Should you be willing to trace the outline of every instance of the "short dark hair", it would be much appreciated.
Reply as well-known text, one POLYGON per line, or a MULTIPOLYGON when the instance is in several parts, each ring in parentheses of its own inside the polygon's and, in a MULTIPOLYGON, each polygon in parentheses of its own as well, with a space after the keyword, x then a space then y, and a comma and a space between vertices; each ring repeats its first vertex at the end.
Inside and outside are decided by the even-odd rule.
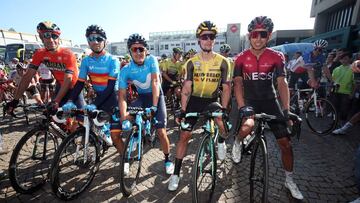
POLYGON ((303 52, 298 51, 296 52, 295 53, 295 54, 299 54, 301 57, 302 53, 303 52))

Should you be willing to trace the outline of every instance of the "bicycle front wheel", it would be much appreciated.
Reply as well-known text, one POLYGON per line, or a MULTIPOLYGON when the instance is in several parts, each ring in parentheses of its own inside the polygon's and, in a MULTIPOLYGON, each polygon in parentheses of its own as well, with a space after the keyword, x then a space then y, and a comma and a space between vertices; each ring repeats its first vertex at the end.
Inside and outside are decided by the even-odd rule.
POLYGON ((210 202, 212 198, 215 189, 216 181, 216 173, 217 167, 216 163, 215 146, 214 142, 210 134, 205 134, 202 139, 198 148, 195 159, 195 168, 193 169, 192 186, 193 186, 192 190, 192 194, 193 202, 210 202))
POLYGON ((130 196, 136 185, 140 176, 143 150, 144 139, 141 139, 141 142, 139 146, 139 135, 134 131, 132 131, 130 135, 127 139, 124 148, 124 153, 122 153, 122 158, 120 164, 120 184, 123 195, 126 197, 130 196))
POLYGON ((70 200, 75 198, 89 186, 98 170, 100 162, 100 147, 94 134, 90 133, 87 147, 85 143, 85 128, 79 128, 79 129, 64 139, 55 155, 50 178, 53 192, 62 200, 70 200))
POLYGON ((268 178, 269 174, 268 163, 268 157, 266 143, 264 139, 260 138, 260 139, 256 140, 252 151, 250 167, 250 202, 260 202, 264 203, 267 202, 268 196, 268 178))
POLYGON ((58 142, 54 134, 40 127, 36 127, 27 133, 20 139, 15 148, 11 156, 9 164, 9 179, 13 188, 20 193, 26 194, 30 194, 38 190, 45 184, 48 177, 48 172, 56 150, 58 145, 58 142))
POLYGON ((312 98, 306 107, 305 111, 306 121, 310 129, 315 133, 319 135, 326 135, 332 132, 336 127, 338 119, 337 111, 333 105, 329 100, 321 98, 318 98, 315 105, 314 98, 313 100, 312 98))

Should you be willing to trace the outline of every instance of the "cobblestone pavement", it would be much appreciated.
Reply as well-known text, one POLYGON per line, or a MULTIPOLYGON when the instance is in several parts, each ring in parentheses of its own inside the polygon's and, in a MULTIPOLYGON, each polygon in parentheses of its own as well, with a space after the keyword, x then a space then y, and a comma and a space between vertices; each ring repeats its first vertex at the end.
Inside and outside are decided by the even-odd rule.
MULTIPOLYGON (((304 196, 303 202, 347 202, 357 198, 357 193, 354 180, 354 153, 360 142, 359 126, 352 130, 352 134, 344 136, 332 136, 320 137, 311 133, 304 122, 300 141, 293 139, 295 162, 295 180, 304 196)), ((168 192, 167 188, 169 176, 164 173, 163 155, 158 145, 151 149, 144 155, 143 164, 140 180, 132 196, 126 198, 122 196, 119 186, 119 157, 112 147, 101 159, 101 166, 89 188, 72 202, 191 202, 190 178, 195 156, 195 148, 198 144, 200 136, 195 133, 189 145, 188 154, 183 162, 182 173, 179 188, 176 192, 168 192)), ((249 202, 249 164, 250 156, 245 156, 240 164, 236 165, 232 163, 230 155, 232 138, 228 144, 228 154, 226 160, 218 164, 218 178, 213 202, 249 202)), ((270 177, 269 202, 296 202, 284 186, 284 173, 280 159, 279 149, 272 134, 268 131, 267 138, 269 151, 270 177)), ((0 202, 61 202, 52 194, 49 182, 38 191, 30 195, 17 194, 12 188, 8 179, 3 179, 0 183, 0 202)), ((24 120, 6 120, 0 120, 0 127, 7 147, 13 150, 18 140, 34 125, 26 125, 24 120)), ((175 144, 178 139, 178 132, 170 127, 168 130, 171 143, 171 153, 175 154, 175 144)), ((0 169, 7 171, 8 163, 12 152, 5 155, 0 155, 0 169)), ((172 121, 170 118, 170 126, 172 121)))

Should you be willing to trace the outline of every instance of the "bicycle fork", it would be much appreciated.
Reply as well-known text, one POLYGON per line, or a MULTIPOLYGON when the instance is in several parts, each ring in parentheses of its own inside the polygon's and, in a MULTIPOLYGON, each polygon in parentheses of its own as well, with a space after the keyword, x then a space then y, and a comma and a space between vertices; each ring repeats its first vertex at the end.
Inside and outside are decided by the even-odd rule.
MULTIPOLYGON (((83 155, 84 157, 83 163, 85 164, 87 162, 88 156, 88 150, 89 140, 90 128, 90 124, 88 116, 84 116, 84 120, 85 134, 85 139, 83 155)), ((75 155, 74 162, 76 162, 78 158, 80 153, 80 149, 82 141, 82 137, 79 137, 79 138, 75 140, 76 146, 76 151, 75 155)))

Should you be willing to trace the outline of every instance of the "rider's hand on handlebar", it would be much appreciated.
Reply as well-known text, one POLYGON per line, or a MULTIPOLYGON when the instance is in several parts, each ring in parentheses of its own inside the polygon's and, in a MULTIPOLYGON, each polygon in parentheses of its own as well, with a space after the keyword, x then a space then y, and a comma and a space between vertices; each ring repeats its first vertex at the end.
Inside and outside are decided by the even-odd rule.
POLYGON ((88 104, 90 105, 85 105, 84 108, 85 110, 91 112, 97 109, 96 105, 92 104, 88 104))
POLYGON ((77 108, 75 104, 71 101, 68 101, 67 103, 62 106, 63 111, 66 112, 71 112, 69 111, 73 110, 77 108))

